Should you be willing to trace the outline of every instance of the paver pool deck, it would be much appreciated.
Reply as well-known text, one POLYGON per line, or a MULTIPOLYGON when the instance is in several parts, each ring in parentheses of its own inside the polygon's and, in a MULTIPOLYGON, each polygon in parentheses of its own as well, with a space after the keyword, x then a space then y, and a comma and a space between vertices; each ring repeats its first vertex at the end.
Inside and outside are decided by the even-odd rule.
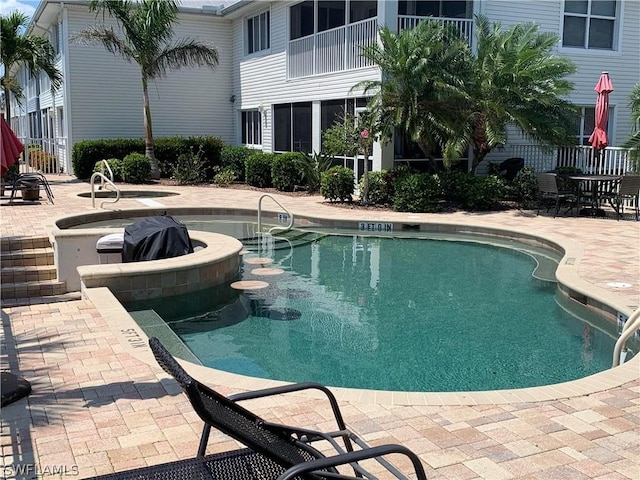
MULTIPOLYGON (((46 478, 81 478, 195 456, 202 424, 176 384, 146 355, 136 355, 115 330, 117 320, 101 314, 98 307, 88 300, 48 303, 35 298, 29 306, 2 306, 1 369, 9 369, 32 382, 33 393, 1 410, 2 478, 34 478, 34 473, 46 478)), ((484 402, 458 400, 457 405, 445 398, 440 404, 424 397, 363 391, 357 396, 337 390, 346 422, 371 444, 402 443, 421 456, 429 479, 640 479, 640 363, 638 358, 590 382, 588 390, 557 388, 544 400, 526 396, 500 397, 487 393, 484 402)), ((340 208, 325 204, 320 197, 274 195, 290 212, 321 217, 411 223, 426 221, 502 228, 559 240, 577 252, 576 282, 622 311, 633 312, 640 304, 640 221, 535 215, 535 211, 516 210, 482 213, 413 214, 340 208)), ((89 198, 80 198, 76 194, 89 191, 89 185, 66 176, 49 176, 57 204, 16 202, 10 207, 5 197, 0 208, 2 237, 47 235, 53 217, 94 211, 89 198)), ((330 408, 316 397, 289 395, 279 399, 254 401, 249 407, 264 418, 316 428, 330 428, 330 408)), ((166 206, 207 206, 255 208, 262 192, 211 187, 122 186, 132 190, 168 190, 180 192, 178 196, 153 198, 166 206)), ((211 434, 208 453, 236 449, 236 443, 219 433, 211 434)), ((252 378, 239 382, 222 382, 214 386, 224 394, 252 388, 252 378)), ((141 208, 140 199, 126 198, 117 203, 116 208, 141 208)))

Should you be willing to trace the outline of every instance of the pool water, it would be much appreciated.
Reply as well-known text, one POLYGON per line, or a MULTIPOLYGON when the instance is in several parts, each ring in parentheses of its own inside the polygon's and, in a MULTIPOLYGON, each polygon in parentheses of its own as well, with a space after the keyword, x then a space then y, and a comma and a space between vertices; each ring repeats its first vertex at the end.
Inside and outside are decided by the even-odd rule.
POLYGON ((528 387, 569 381, 609 368, 614 344, 612 334, 570 315, 555 302, 555 284, 534 279, 535 259, 521 251, 475 243, 407 238, 386 238, 352 235, 325 235, 291 248, 272 251, 274 266, 285 271, 278 275, 258 275, 260 265, 243 264, 242 279, 268 281, 269 287, 240 293, 226 286, 220 291, 203 295, 220 304, 208 305, 188 297, 153 306, 129 305, 129 310, 153 308, 204 365, 239 374, 288 381, 316 381, 332 386, 401 391, 468 391, 528 387))

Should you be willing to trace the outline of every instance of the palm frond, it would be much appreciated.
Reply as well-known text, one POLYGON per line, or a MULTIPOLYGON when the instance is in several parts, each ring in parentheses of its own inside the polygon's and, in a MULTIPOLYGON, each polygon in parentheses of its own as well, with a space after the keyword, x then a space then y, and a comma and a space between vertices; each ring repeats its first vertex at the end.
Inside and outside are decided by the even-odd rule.
POLYGON ((164 76, 168 70, 177 69, 184 67, 206 66, 212 68, 218 66, 219 58, 217 50, 212 47, 201 44, 192 39, 184 39, 173 46, 161 52, 147 71, 149 78, 155 78, 164 76))

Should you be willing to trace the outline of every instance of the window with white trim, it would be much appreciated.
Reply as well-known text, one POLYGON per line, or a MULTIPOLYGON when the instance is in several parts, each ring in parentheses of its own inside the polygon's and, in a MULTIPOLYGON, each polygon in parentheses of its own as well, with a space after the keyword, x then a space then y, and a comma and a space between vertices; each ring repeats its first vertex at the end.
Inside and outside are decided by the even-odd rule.
POLYGON ((248 55, 257 52, 269 49, 270 47, 270 12, 267 11, 257 15, 246 19, 246 44, 245 53, 248 55))
POLYGON ((607 50, 614 50, 616 46, 616 39, 618 4, 618 0, 565 0, 564 5, 563 32, 562 44, 564 47, 607 50))
POLYGON ((261 115, 258 110, 241 111, 242 117, 242 138, 241 140, 242 144, 254 146, 262 146, 262 136, 261 115))
MULTIPOLYGON (((576 136, 578 145, 590 145, 589 139, 595 127, 595 106, 585 106, 583 107, 579 107, 580 117, 576 126, 576 136)), ((612 120, 614 113, 614 106, 609 106, 608 124, 606 130, 610 145, 612 142, 613 133, 612 128, 612 120)))

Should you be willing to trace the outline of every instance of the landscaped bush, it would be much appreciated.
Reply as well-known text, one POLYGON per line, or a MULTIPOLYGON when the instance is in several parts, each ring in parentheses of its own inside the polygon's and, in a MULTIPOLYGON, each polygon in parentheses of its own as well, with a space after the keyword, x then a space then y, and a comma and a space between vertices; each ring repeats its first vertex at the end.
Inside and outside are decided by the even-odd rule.
POLYGON ((440 197, 440 187, 438 177, 430 174, 422 173, 417 174, 410 174, 399 177, 395 186, 395 193, 392 202, 392 208, 397 211, 412 212, 434 212, 438 210, 438 205, 440 197))
POLYGON ((39 145, 29 145, 28 150, 28 162, 31 167, 37 170, 48 173, 56 173, 58 170, 57 157, 42 150, 39 145))
POLYGON ((307 154, 303 154, 296 159, 296 163, 298 164, 298 168, 302 174, 302 182, 310 193, 317 192, 320 188, 321 178, 321 174, 329 169, 333 164, 333 158, 324 153, 320 152, 321 153, 307 154))
POLYGON ((224 142, 220 138, 211 136, 196 136, 184 137, 177 136, 173 137, 159 138, 154 141, 154 153, 159 165, 161 176, 167 178, 173 175, 175 166, 180 155, 186 155, 198 152, 202 169, 201 174, 202 178, 201 181, 205 181, 213 179, 214 173, 214 167, 221 164, 221 152, 224 146, 224 142))
POLYGON ((472 176, 469 187, 463 196, 461 206, 467 210, 494 210, 500 207, 502 201, 505 197, 506 191, 505 181, 500 177, 493 175, 488 175, 484 176, 472 176))
POLYGON ((206 175, 207 166, 202 157, 202 152, 200 149, 197 153, 192 152, 180 154, 173 166, 172 178, 181 184, 192 184, 204 182, 207 180, 206 175))
POLYGON ((354 181, 354 174, 353 170, 342 166, 334 166, 321 173, 321 181, 320 192, 322 196, 332 202, 338 200, 342 202, 351 202, 355 188, 354 181))
POLYGON ((151 174, 151 165, 149 159, 144 154, 136 153, 131 153, 122 160, 121 172, 124 181, 130 183, 143 183, 148 180, 151 174))
POLYGON ((448 201, 459 203, 464 203, 466 196, 466 194, 469 190, 473 181, 474 175, 456 170, 446 170, 438 172, 438 175, 443 197, 448 201))
POLYGON ((537 200, 538 193, 538 189, 536 175, 534 168, 530 167, 524 167, 516 176, 513 182, 513 193, 516 200, 525 208, 531 208, 537 200))
POLYGON ((301 168, 301 161, 306 156, 302 153, 290 152, 276 155, 273 160, 271 167, 271 174, 273 186, 280 191, 293 191, 296 186, 302 186, 304 182, 303 176, 303 172, 301 168))
MULTIPOLYGON (((193 137, 178 137, 158 138, 154 140, 154 153, 159 164, 161 175, 166 178, 171 176, 179 155, 202 150, 202 160, 205 164, 205 174, 208 179, 213 177, 213 166, 220 164, 220 152, 224 144, 220 138, 207 136, 197 136, 193 137)), ((81 179, 88 179, 92 174, 95 163, 104 158, 123 158, 131 152, 145 154, 145 144, 143 139, 102 139, 98 140, 86 140, 74 143, 72 154, 72 161, 75 175, 81 179)))
MULTIPOLYGON (((104 161, 107 161, 113 175, 113 182, 119 182, 123 181, 122 174, 122 160, 115 158, 109 158, 104 161)), ((98 161, 94 167, 93 172, 104 172, 105 177, 109 178, 108 170, 104 166, 102 161, 98 161)))
POLYGON ((223 148, 221 152, 221 165, 223 169, 230 169, 234 172, 237 179, 242 182, 245 178, 245 169, 246 171, 245 163, 247 158, 257 152, 256 150, 242 146, 236 146, 228 145, 223 148))
POLYGON ((222 187, 227 187, 236 180, 236 175, 235 170, 229 167, 223 168, 218 166, 214 175, 214 182, 218 185, 222 187))
POLYGON ((102 139, 100 140, 85 140, 74 143, 72 153, 72 162, 75 175, 80 179, 88 179, 92 174, 96 162, 105 158, 123 158, 130 153, 135 152, 144 154, 145 147, 143 139, 102 139))
MULTIPOLYGON (((373 204, 380 205, 386 205, 390 203, 390 189, 386 179, 390 178, 386 170, 374 171, 368 173, 368 201, 373 204)), ((359 187, 361 193, 364 189, 364 175, 359 182, 359 187)))
POLYGON ((245 160, 245 180, 248 185, 260 188, 272 187, 271 169, 275 154, 259 152, 255 152, 245 160))

